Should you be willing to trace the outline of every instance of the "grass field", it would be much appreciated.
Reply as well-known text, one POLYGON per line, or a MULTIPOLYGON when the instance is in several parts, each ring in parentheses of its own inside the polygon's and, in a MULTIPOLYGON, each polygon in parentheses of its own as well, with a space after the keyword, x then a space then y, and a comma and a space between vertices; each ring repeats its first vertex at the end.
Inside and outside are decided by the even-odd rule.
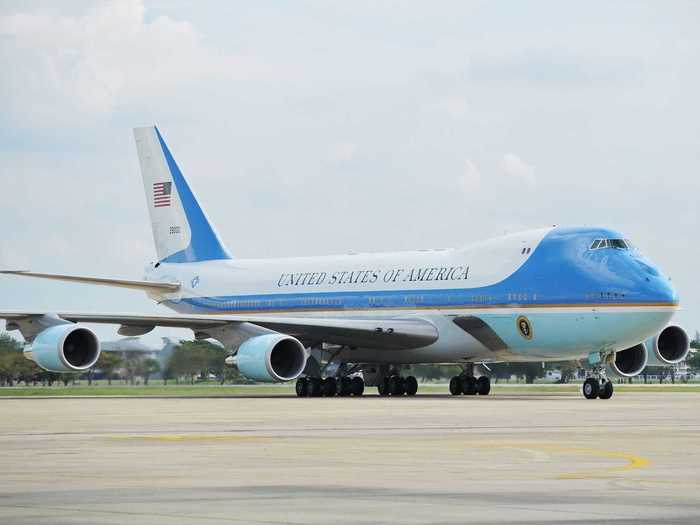
MULTIPOLYGON (((147 396, 170 397, 211 397, 276 395, 287 396, 294 393, 294 385, 229 385, 207 384, 185 385, 170 384, 166 386, 158 383, 147 386, 118 384, 108 385, 99 383, 91 386, 86 384, 62 386, 30 386, 4 387, 0 388, 0 397, 87 396, 129 396, 140 397, 147 396)), ((494 384, 491 391, 495 394, 540 393, 571 393, 580 391, 580 384, 555 385, 536 384, 532 385, 520 384, 494 384)), ((687 392, 700 393, 700 384, 662 384, 656 384, 615 385, 615 392, 687 392)), ((420 384, 419 394, 434 394, 447 393, 447 385, 439 384, 420 384)), ((377 389, 368 386, 366 393, 375 394, 377 389)))

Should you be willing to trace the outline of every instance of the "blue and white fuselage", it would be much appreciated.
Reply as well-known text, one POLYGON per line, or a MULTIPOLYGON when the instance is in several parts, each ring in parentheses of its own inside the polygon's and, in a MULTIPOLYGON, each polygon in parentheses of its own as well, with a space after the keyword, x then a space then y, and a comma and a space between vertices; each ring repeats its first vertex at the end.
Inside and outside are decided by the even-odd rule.
POLYGON ((369 316, 404 318, 416 316, 434 323, 439 332, 439 340, 423 348, 388 352, 354 349, 354 359, 381 362, 422 363, 434 362, 558 360, 584 357, 593 352, 611 352, 628 348, 660 332, 678 307, 678 297, 668 278, 626 241, 621 247, 590 248, 596 240, 624 240, 620 233, 602 228, 550 228, 509 235, 455 249, 278 259, 233 259, 177 264, 162 263, 148 271, 147 280, 183 282, 183 286, 177 293, 152 296, 166 306, 182 314, 239 314, 365 318, 369 316), (487 322, 508 346, 494 353, 453 322, 455 316, 475 315, 487 322), (532 332, 527 339, 521 333, 516 320, 523 315, 530 321, 532 332))

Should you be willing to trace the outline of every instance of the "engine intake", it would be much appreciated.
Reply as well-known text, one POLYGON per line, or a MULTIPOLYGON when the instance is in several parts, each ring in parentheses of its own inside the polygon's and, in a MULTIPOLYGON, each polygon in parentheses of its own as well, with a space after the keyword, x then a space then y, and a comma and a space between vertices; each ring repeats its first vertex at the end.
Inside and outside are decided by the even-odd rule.
POLYGON ((690 341, 686 332, 680 326, 672 325, 667 327, 656 336, 651 339, 649 344, 656 358, 663 364, 675 364, 684 360, 688 355, 690 348, 690 341))
POLYGON ((249 378, 264 382, 287 381, 295 379, 301 374, 306 366, 308 355, 302 343, 290 336, 272 333, 254 337, 247 340, 239 348, 233 362, 242 374, 249 378))
POLYGON ((647 365, 648 357, 648 353, 644 343, 640 343, 630 348, 616 352, 611 360, 607 365, 607 371, 611 374, 620 377, 633 377, 641 373, 647 365))
POLYGON ((89 329, 75 324, 62 324, 47 328, 38 334, 32 343, 24 352, 25 356, 33 361, 43 369, 54 372, 78 372, 87 370, 95 365, 100 355, 100 342, 96 335, 89 329))

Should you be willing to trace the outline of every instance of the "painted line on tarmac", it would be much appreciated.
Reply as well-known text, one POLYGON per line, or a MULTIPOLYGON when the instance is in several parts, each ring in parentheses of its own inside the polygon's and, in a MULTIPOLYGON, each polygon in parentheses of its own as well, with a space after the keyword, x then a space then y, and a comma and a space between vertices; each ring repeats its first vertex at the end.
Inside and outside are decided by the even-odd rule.
POLYGON ((609 477, 610 475, 648 467, 652 461, 641 456, 630 453, 589 448, 564 446, 553 444, 542 444, 521 443, 517 444, 493 444, 477 445, 485 448, 514 449, 555 453, 570 455, 617 459, 627 461, 622 465, 617 465, 578 471, 567 472, 556 475, 554 479, 592 479, 609 477))

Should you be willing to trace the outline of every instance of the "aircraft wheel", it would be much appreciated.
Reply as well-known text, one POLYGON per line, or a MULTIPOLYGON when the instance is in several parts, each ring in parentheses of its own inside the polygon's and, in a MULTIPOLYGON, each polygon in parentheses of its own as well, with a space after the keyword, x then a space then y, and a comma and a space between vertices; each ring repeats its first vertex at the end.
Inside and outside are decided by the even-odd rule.
POLYGON ((414 376, 408 376, 404 382, 405 387, 405 391, 408 396, 415 396, 417 392, 418 388, 418 382, 414 376))
POLYGON ((389 391, 392 396, 398 396, 403 395, 405 391, 403 382, 403 378, 397 375, 395 375, 390 377, 389 382, 389 391))
POLYGON ((449 386, 449 390, 451 395, 461 395, 462 393, 462 387, 461 382, 459 377, 455 376, 453 376, 450 380, 449 386))
POLYGON ((362 396, 364 391, 364 382, 362 378, 356 375, 351 381, 351 392, 353 396, 362 396))
POLYGON ((490 383, 490 379, 486 376, 481 376, 476 380, 477 393, 480 395, 489 395, 491 386, 490 383))
POLYGON ((331 397, 336 395, 336 379, 333 377, 328 377, 324 379, 323 378, 321 386, 322 394, 325 397, 331 397))
POLYGON ((352 392, 351 383, 351 379, 348 377, 343 377, 338 380, 338 388, 337 386, 338 395, 344 397, 350 396, 352 392))
POLYGON ((598 380, 594 378, 587 378, 584 382, 582 388, 583 394, 586 399, 594 399, 598 397, 600 388, 598 380))
POLYGON ((321 394, 321 382, 320 378, 308 377, 306 381, 305 395, 308 397, 319 397, 321 394))
POLYGON ((306 377, 302 377, 297 380, 295 387, 297 397, 304 397, 306 394, 306 389, 307 379, 306 377))
POLYGON ((462 390, 465 395, 475 395, 477 392, 477 380, 472 376, 461 376, 461 382, 462 390))
POLYGON ((608 380, 604 383, 602 390, 599 393, 599 399, 609 399, 612 397, 613 393, 614 390, 612 381, 608 380))

